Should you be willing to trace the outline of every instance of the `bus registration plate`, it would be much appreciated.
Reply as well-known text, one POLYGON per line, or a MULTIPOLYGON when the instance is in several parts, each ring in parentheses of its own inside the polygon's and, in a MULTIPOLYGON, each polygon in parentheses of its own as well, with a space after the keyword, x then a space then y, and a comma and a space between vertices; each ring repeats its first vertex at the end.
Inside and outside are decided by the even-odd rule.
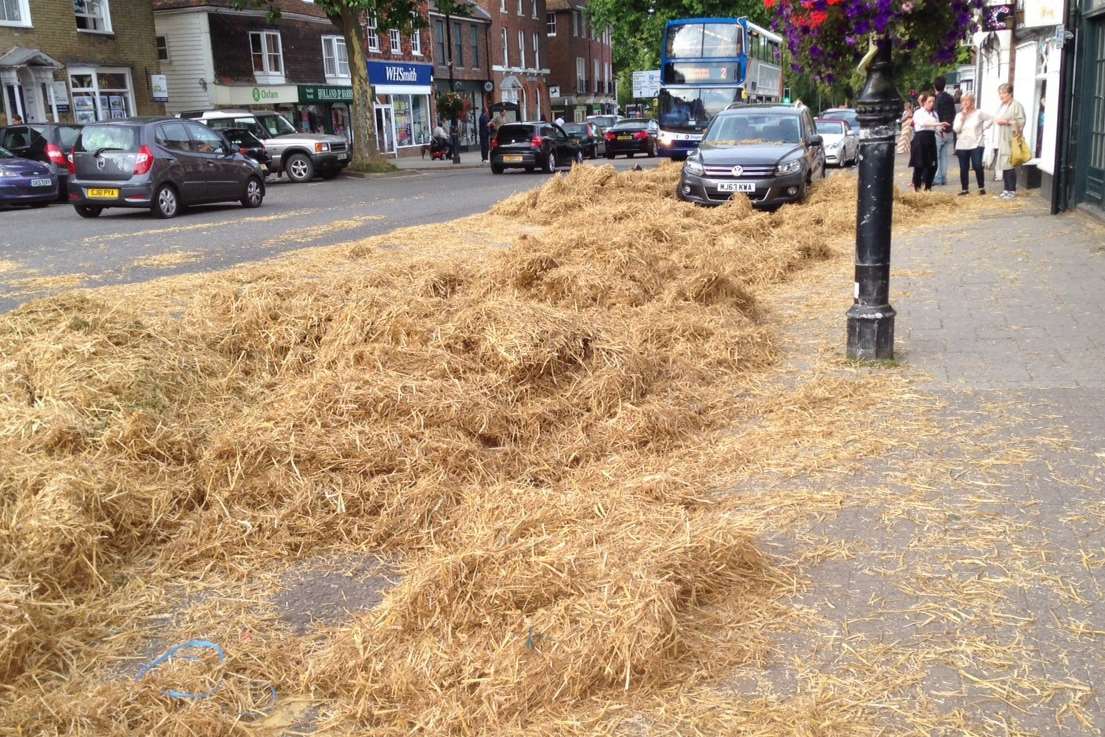
POLYGON ((718 191, 723 192, 730 192, 751 193, 755 193, 755 184, 748 182, 719 182, 717 186, 718 191))

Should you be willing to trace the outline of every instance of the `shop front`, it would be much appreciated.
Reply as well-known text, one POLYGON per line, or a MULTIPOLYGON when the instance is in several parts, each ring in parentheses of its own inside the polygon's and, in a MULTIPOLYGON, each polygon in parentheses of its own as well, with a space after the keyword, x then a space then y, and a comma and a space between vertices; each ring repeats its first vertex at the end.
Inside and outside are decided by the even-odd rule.
POLYGON ((393 62, 367 61, 369 77, 375 96, 374 112, 376 121, 378 146, 381 151, 398 155, 417 151, 419 147, 430 142, 433 127, 431 101, 433 76, 431 64, 401 61, 393 62))
MULTIPOLYGON (((458 120, 459 126, 459 142, 463 150, 478 147, 479 143, 478 134, 478 122, 480 114, 485 110, 485 89, 486 81, 456 80, 454 84, 454 91, 464 99, 464 112, 458 120)), ((450 83, 446 80, 437 79, 433 84, 434 94, 440 96, 450 90, 450 83)), ((442 121, 446 128, 448 121, 442 121)))
POLYGON ((299 102, 295 109, 295 118, 293 122, 299 130, 341 135, 352 141, 352 123, 351 108, 353 97, 352 86, 320 85, 298 85, 299 102))

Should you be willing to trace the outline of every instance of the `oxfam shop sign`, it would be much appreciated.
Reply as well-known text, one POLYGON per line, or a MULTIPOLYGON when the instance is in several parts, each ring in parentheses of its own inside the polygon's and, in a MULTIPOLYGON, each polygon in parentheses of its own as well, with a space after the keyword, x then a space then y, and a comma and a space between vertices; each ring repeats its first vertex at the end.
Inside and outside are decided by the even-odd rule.
POLYGON ((299 93, 296 85, 259 85, 255 86, 237 85, 214 85, 214 100, 217 105, 232 105, 239 106, 285 104, 294 104, 299 102, 299 93))

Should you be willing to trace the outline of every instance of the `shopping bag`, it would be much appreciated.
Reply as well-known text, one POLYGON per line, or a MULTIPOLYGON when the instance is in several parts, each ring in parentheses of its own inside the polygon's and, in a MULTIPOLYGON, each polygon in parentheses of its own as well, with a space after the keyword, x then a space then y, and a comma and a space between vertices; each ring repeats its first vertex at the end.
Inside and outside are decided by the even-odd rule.
POLYGON ((1011 143, 1011 163, 1014 168, 1024 164, 1032 158, 1030 150, 1023 136, 1019 133, 1013 135, 1011 143))

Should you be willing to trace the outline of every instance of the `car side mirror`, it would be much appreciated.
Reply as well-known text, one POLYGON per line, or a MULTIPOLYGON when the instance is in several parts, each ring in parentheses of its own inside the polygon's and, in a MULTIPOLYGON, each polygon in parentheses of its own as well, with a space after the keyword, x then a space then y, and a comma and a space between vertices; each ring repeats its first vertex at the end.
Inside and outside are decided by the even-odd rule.
POLYGON ((823 145, 823 137, 819 134, 814 134, 809 137, 808 142, 809 145, 815 147, 819 147, 823 145))

